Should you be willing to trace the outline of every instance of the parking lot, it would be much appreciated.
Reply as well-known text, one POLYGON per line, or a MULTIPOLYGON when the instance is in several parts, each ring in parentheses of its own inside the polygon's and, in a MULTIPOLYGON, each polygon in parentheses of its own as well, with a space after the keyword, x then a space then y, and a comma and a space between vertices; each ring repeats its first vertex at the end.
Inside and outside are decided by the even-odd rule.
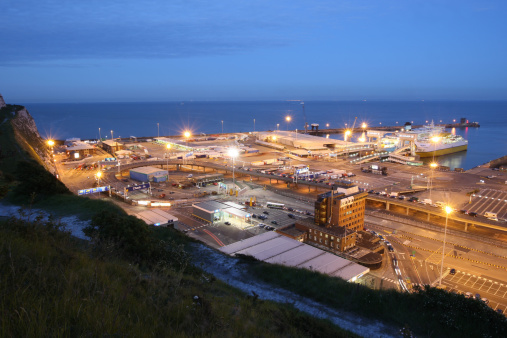
POLYGON ((490 189, 483 189, 478 193, 473 195, 471 199, 472 202, 467 210, 469 212, 475 212, 479 215, 483 215, 487 212, 492 212, 497 214, 499 219, 507 219, 507 192, 503 191, 496 190, 490 189))
POLYGON ((507 308, 507 286, 504 282, 483 276, 479 276, 457 270, 455 275, 448 274, 443 280, 442 283, 447 286, 447 291, 458 291, 462 293, 470 292, 474 297, 478 292, 481 297, 487 298, 489 301, 489 306, 495 310, 500 309, 503 313, 507 308))

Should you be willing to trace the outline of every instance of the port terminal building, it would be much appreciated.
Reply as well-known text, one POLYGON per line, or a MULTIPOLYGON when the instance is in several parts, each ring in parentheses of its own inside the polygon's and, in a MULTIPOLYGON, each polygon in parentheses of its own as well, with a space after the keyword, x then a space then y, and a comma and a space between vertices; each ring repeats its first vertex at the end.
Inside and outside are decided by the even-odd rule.
MULTIPOLYGON (((363 151, 372 150, 374 145, 372 142, 353 142, 322 137, 288 131, 269 131, 265 132, 259 132, 255 134, 257 140, 263 142, 268 146, 271 144, 278 147, 292 151, 296 151, 295 155, 302 156, 311 156, 312 152, 321 151, 331 151, 339 153, 363 151)), ((257 143, 262 145, 260 142, 257 143)))
POLYGON ((251 220, 251 214, 246 211, 246 207, 230 201, 221 202, 217 201, 208 201, 204 202, 198 203, 192 205, 192 215, 211 224, 221 221, 226 221, 229 219, 235 219, 245 226, 250 226, 251 220))
POLYGON ((141 167, 131 169, 129 171, 131 179, 142 182, 163 182, 167 180, 168 175, 168 171, 161 169, 149 166, 141 167))

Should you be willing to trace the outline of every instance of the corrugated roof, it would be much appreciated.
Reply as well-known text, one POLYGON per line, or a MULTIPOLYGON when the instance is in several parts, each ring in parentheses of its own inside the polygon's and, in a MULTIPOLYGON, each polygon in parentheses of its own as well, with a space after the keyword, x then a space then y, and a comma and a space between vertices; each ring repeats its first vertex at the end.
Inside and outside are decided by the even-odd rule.
POLYGON ((350 281, 361 275, 368 273, 370 269, 330 253, 292 239, 274 232, 268 232, 219 248, 223 252, 232 255, 237 253, 252 256, 257 259, 271 263, 275 263, 288 266, 306 268, 350 281))

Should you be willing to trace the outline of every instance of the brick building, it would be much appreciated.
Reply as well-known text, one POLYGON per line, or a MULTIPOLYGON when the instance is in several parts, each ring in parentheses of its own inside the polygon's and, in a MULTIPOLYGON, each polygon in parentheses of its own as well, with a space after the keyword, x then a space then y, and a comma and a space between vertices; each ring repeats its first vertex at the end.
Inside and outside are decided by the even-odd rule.
POLYGON ((358 187, 347 181, 343 181, 334 185, 331 191, 319 195, 315 204, 315 224, 328 228, 337 227, 343 227, 352 231, 364 230, 365 201, 368 194, 365 192, 360 192, 358 187))

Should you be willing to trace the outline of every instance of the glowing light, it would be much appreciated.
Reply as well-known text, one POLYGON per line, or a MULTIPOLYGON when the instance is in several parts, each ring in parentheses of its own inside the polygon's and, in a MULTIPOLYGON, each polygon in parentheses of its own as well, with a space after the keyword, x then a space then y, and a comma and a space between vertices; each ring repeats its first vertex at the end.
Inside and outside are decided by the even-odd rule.
POLYGON ((360 143, 361 142, 365 142, 365 138, 364 137, 360 137, 362 138, 359 138, 360 143))
POLYGON ((192 135, 191 134, 189 131, 185 131, 184 133, 184 137, 187 138, 188 138, 192 135))
POLYGON ((445 206, 445 211, 447 214, 451 213, 453 209, 449 206, 445 206))
POLYGON ((432 168, 434 168, 438 167, 438 164, 434 162, 430 164, 431 169, 432 168))
POLYGON ((272 140, 275 141, 276 141, 277 137, 276 139, 276 136, 272 136, 272 140))
POLYGON ((350 130, 346 130, 345 133, 346 136, 348 136, 352 133, 351 132, 350 130))
POLYGON ((439 142, 441 138, 439 136, 435 136, 431 138, 431 141, 435 143, 438 143, 439 142))
POLYGON ((234 148, 229 148, 228 153, 229 156, 234 158, 238 156, 239 154, 239 153, 238 149, 234 148))
POLYGON ((96 173, 97 178, 99 178, 100 179, 102 175, 102 171, 101 173, 100 171, 96 173))
POLYGON ((287 116, 286 119, 287 122, 290 122, 291 120, 291 116, 287 116))
POLYGON ((171 144, 166 144, 166 148, 168 149, 171 149, 171 144))
POLYGON ((362 123, 362 127, 364 130, 367 126, 367 124, 366 123, 362 123))
POLYGON ((48 140, 47 143, 50 147, 54 146, 55 142, 52 140, 48 140))

